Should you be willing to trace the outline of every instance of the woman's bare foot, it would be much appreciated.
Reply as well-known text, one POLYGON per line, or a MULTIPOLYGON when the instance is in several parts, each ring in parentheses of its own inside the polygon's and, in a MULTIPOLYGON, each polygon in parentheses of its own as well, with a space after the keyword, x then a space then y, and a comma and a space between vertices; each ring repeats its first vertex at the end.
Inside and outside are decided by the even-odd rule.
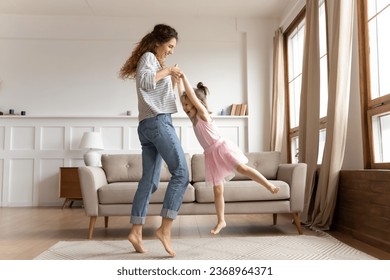
POLYGON ((145 253, 148 251, 143 247, 142 237, 136 234, 137 233, 130 232, 129 236, 128 234, 128 239, 133 246, 136 252, 141 253, 145 253))
POLYGON ((156 230, 156 234, 157 238, 161 241, 166 251, 171 257, 175 257, 176 255, 176 254, 172 248, 171 249, 170 238, 170 232, 168 233, 161 227, 156 230))
POLYGON ((215 227, 215 228, 211 230, 211 233, 215 235, 219 233, 222 229, 226 227, 226 222, 224 221, 220 222, 218 222, 218 223, 215 227))

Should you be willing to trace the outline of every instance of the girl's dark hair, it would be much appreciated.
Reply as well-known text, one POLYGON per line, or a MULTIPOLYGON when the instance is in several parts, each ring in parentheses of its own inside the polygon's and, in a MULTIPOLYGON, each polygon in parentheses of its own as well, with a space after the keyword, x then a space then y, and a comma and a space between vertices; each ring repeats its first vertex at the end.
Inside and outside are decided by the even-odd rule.
MULTIPOLYGON (((131 55, 125 63, 121 68, 119 73, 119 77, 123 79, 130 78, 135 78, 137 66, 139 60, 142 55, 146 52, 151 52, 156 54, 155 50, 158 44, 163 44, 169 41, 173 38, 178 39, 178 34, 175 29, 165 24, 158 24, 154 26, 153 31, 147 34, 138 42, 131 55)), ((158 59, 161 66, 164 66, 164 63, 158 59)))
POLYGON ((207 87, 201 82, 200 81, 197 85, 197 88, 194 88, 194 91, 197 97, 209 112, 210 113, 211 113, 208 107, 207 102, 207 96, 209 95, 209 91, 207 87))

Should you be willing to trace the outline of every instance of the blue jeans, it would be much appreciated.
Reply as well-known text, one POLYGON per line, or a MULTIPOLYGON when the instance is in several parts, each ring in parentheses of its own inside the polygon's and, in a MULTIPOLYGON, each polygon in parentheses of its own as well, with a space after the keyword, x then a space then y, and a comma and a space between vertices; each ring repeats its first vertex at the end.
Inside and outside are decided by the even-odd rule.
POLYGON ((137 190, 134 197, 131 213, 131 218, 130 222, 133 224, 144 224, 151 195, 156 191, 160 181, 160 176, 163 159, 167 165, 169 170, 172 175, 165 194, 163 205, 160 215, 166 218, 175 219, 183 199, 184 193, 189 183, 189 174, 185 156, 182 147, 172 123, 171 114, 161 114, 154 117, 142 120, 138 127, 138 133, 142 149, 142 177, 139 182, 137 190))

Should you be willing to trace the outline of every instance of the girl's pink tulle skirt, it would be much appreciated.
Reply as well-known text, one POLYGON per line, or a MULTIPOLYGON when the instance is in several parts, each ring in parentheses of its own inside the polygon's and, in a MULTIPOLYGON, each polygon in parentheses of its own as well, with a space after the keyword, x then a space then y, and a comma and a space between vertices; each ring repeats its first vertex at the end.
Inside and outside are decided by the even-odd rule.
POLYGON ((235 174, 234 171, 239 164, 246 164, 248 161, 248 159, 238 147, 233 143, 225 139, 221 139, 209 147, 204 151, 205 159, 205 179, 208 184, 212 184, 214 186, 219 185, 225 181, 233 178, 235 174))

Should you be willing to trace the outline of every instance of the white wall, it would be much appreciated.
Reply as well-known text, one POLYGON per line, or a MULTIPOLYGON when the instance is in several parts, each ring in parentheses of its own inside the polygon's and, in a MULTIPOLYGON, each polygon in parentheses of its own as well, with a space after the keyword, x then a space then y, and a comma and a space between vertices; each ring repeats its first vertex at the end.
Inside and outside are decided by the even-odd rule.
POLYGON ((271 20, 263 20, 247 19, 238 21, 238 30, 245 30, 247 47, 246 48, 246 80, 248 107, 250 114, 249 122, 248 126, 250 130, 248 146, 250 150, 270 150, 270 136, 272 89, 273 47, 273 38, 275 30, 278 28, 277 21, 271 20))
MULTIPOLYGON (((136 42, 158 22, 154 19, 135 19, 84 17, 2 16, 0 20, 0 36, 1 40, 0 51, 0 76, 3 83, 0 98, 1 110, 6 111, 10 108, 27 111, 29 115, 103 115, 114 116, 119 115, 129 109, 136 110, 135 88, 133 81, 122 81, 117 76, 119 69, 129 55, 136 42)), ((209 101, 216 111, 233 103, 242 102, 244 94, 242 71, 242 36, 236 29, 234 19, 220 19, 184 20, 169 20, 179 33, 179 42, 175 54, 168 59, 169 64, 178 63, 188 74, 190 79, 196 82, 202 80, 209 86, 213 94, 209 101)))
POLYGON ((133 18, 29 16, 4 15, 0 17, 0 111, 7 112, 11 108, 18 112, 23 110, 32 116, 119 116, 130 110, 137 115, 137 107, 134 80, 121 81, 117 76, 119 69, 128 57, 135 44, 159 22, 167 23, 176 28, 179 33, 179 41, 174 54, 167 59, 168 66, 178 63, 187 74, 194 85, 200 80, 209 87, 211 94, 209 101, 211 108, 216 115, 223 109, 228 112, 232 103, 249 103, 250 121, 249 125, 254 127, 250 131, 248 149, 252 151, 269 149, 269 124, 272 60, 272 37, 277 25, 276 21, 223 18, 133 18))
MULTIPOLYGON (((221 130, 244 151, 269 151, 272 72, 272 37, 278 21, 226 18, 130 18, 29 16, 0 15, 0 110, 6 113, 12 108, 18 113, 23 110, 27 112, 27 117, 0 117, 0 206, 58 205, 59 201, 57 196, 58 184, 58 166, 77 166, 82 164, 82 152, 77 146, 82 130, 104 130, 106 144, 116 143, 115 149, 107 148, 106 153, 126 153, 136 151, 126 145, 136 140, 136 118, 120 117, 129 109, 137 116, 137 103, 134 80, 121 81, 117 76, 118 71, 130 54, 135 44, 158 23, 168 23, 179 31, 179 40, 173 56, 168 57, 167 65, 178 64, 187 74, 194 86, 200 81, 209 87, 211 94, 209 98, 210 107, 216 115, 223 109, 228 112, 232 103, 248 103, 249 116, 242 118, 220 117, 216 118, 221 130), (20 150, 18 144, 20 140, 24 143, 20 150), (26 176, 18 177, 24 172, 26 176)), ((177 114, 174 122, 186 153, 196 152, 189 131, 193 130, 182 112, 177 114)))

